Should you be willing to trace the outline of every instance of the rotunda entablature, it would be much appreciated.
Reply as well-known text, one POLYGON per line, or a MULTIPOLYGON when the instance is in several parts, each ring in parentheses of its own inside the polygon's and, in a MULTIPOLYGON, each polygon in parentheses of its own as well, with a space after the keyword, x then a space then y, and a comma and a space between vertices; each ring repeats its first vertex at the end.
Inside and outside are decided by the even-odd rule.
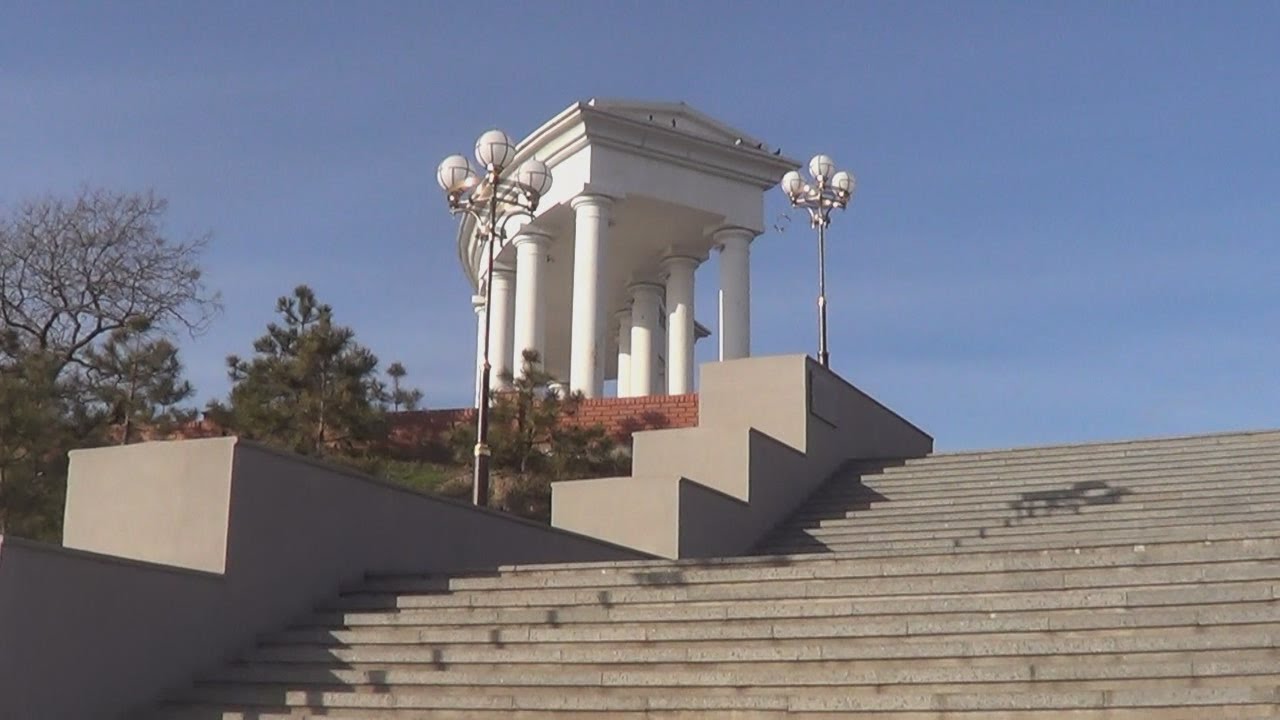
MULTIPOLYGON (((713 245, 708 235, 718 226, 729 225, 764 231, 762 192, 774 187, 783 173, 800 165, 798 161, 780 154, 757 139, 709 117, 683 103, 647 102, 594 99, 573 104, 519 142, 512 168, 533 157, 547 163, 553 177, 552 188, 542 197, 534 218, 519 218, 507 224, 508 245, 520 225, 527 221, 565 241, 556 230, 572 219, 571 200, 583 194, 601 194, 617 200, 612 227, 618 244, 634 245, 638 232, 627 232, 631 223, 675 234, 687 253, 709 252, 713 245)), ((485 251, 472 218, 465 216, 458 230, 459 259, 474 288, 482 289, 485 251)), ((674 241, 653 231, 652 242, 640 241, 657 254, 674 241)), ((503 246, 498 255, 505 258, 513 249, 503 246)))

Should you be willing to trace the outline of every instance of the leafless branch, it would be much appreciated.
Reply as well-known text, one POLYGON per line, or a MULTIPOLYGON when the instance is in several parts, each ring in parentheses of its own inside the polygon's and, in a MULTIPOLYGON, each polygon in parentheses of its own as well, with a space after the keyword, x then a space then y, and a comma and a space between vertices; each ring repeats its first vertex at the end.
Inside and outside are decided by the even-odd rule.
POLYGON ((80 356, 111 331, 143 324, 160 333, 186 332, 194 336, 205 331, 220 308, 217 296, 205 287, 199 267, 200 256, 207 247, 208 237, 176 242, 167 235, 161 225, 168 203, 153 193, 122 193, 85 189, 71 198, 50 197, 26 202, 0 217, 0 320, 21 346, 62 358, 63 365, 76 363, 80 356))

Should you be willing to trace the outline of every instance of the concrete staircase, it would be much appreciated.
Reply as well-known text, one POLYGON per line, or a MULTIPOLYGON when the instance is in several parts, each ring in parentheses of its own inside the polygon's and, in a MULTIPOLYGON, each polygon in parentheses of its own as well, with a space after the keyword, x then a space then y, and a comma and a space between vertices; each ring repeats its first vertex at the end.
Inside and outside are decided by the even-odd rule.
POLYGON ((889 553, 899 556, 956 548, 990 551, 1054 548, 1107 541, 1140 543, 1149 540, 1200 539, 1219 536, 1247 537, 1253 523, 1270 523, 1280 509, 1280 431, 987 452, 943 454, 908 461, 851 464, 812 496, 804 508, 774 530, 757 548, 758 553, 836 552, 844 554, 889 553))
POLYGON ((773 718, 1138 718, 1280 718, 1280 431, 1108 444, 936 455, 916 460, 847 466, 747 558, 506 567, 490 575, 369 577, 282 632, 267 636, 237 663, 207 675, 151 717, 189 720, 215 718, 773 718))

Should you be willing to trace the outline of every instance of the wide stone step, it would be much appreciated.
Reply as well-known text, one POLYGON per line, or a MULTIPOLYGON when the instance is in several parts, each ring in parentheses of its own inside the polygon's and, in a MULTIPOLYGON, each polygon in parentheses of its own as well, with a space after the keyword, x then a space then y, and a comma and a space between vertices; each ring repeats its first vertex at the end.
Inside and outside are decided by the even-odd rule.
POLYGON ((1182 470, 1155 471, 1148 478, 1118 475, 1038 476, 967 484, 961 483, 921 490, 892 487, 874 478, 865 478, 865 485, 830 486, 823 493, 810 496, 806 502, 816 506, 853 505, 882 506, 886 504, 897 505, 898 510, 955 504, 972 505, 986 503, 1025 503, 1043 498, 1062 498, 1101 496, 1105 494, 1127 496, 1197 492, 1208 496, 1211 491, 1238 494, 1250 492, 1273 492, 1280 484, 1280 464, 1263 468, 1208 471, 1182 470))
POLYGON ((1127 497, 1111 504, 1091 504, 1074 507, 1038 507, 1028 510, 1014 510, 1007 508, 1001 513, 956 513, 950 516, 919 519, 905 513, 896 523, 887 515, 868 517, 854 513, 848 517, 812 519, 792 517, 777 530, 794 530, 849 528, 870 532, 941 528, 945 529, 1032 526, 1039 528, 1058 527, 1129 520, 1193 517, 1204 519, 1235 514, 1245 511, 1280 510, 1280 492, 1261 497, 1242 495, 1198 505, 1175 501, 1144 503, 1131 503, 1127 497))
POLYGON ((1157 537, 1165 530, 1212 523, 1226 525, 1234 523, 1252 523, 1275 518, 1275 512, 1259 511, 1203 517, 1138 518, 1105 522, 1042 526, 1032 523, 1007 526, 998 525, 973 529, 965 528, 938 528, 925 530, 876 532, 853 526, 796 530, 778 537, 782 542, 808 538, 819 542, 852 544, 863 542, 881 542, 904 543, 920 541, 939 541, 950 542, 957 547, 968 543, 989 542, 1020 542, 1030 539, 1042 543, 1049 538, 1070 545, 1069 536, 1107 537, 1114 533, 1130 531, 1146 531, 1148 537, 1157 537))
POLYGON ((1276 526, 1277 520, 1259 521, 1239 520, 1231 522, 1200 523, 1168 526, 1155 529, 1145 527, 1101 529, 1091 533, 1067 532, 1050 532, 1031 535, 984 537, 979 536, 922 538, 887 540, 877 537, 870 539, 847 536, 816 539, 797 534, 766 539, 755 552, 759 555, 794 555, 806 552, 831 553, 846 556, 868 556, 879 557, 889 555, 934 554, 950 549, 963 549, 968 552, 1003 552, 1011 550, 1045 550, 1127 542, 1142 543, 1163 540, 1191 541, 1236 538, 1247 538, 1261 527, 1268 533, 1276 526))
POLYGON ((1076 461, 1096 458, 1158 456, 1207 450, 1247 451, 1255 447, 1280 446, 1280 430, 1258 431, 1097 443, 1037 446, 1017 448, 936 453, 925 457, 886 462, 896 466, 943 469, 952 466, 976 467, 1037 462, 1063 458, 1076 461))
POLYGON ((1177 493, 1185 493, 1204 500, 1252 493, 1269 494, 1280 490, 1280 469, 1271 468, 1259 473, 1223 473, 1215 476, 1197 475, 1188 480, 1174 478, 1166 473, 1162 481, 1141 485, 1086 481, 1080 482, 1049 480, 1039 484, 1028 484, 1018 481, 999 486, 979 487, 955 486, 945 491, 914 495, 862 486, 850 486, 844 494, 829 493, 824 496, 811 496, 798 511, 799 515, 846 508, 898 516, 916 512, 934 512, 950 508, 959 513, 985 507, 1004 507, 1042 505, 1051 500, 1060 503, 1118 496, 1120 503, 1139 496, 1167 500, 1177 493))
POLYGON ((930 456, 919 458, 868 460, 853 459, 840 470, 852 474, 882 474, 886 476, 943 476, 951 474, 1018 472, 1030 467, 1099 466, 1124 464, 1197 462, 1205 458, 1226 459, 1274 455, 1280 448, 1280 441, 1273 439, 1266 442, 1258 442, 1176 447, 1150 448, 1140 452, 1096 452, 994 456, 986 460, 946 459, 942 456, 930 456))
POLYGON ((251 688, 212 693, 214 700, 283 708, 388 710, 423 709, 538 711, 662 712, 755 711, 839 713, 973 711, 1058 710, 1207 706, 1260 705, 1280 703, 1280 692, 1275 687, 1161 687, 1126 689, 1004 693, 911 693, 883 695, 833 696, 809 695, 751 695, 669 696, 658 694, 645 696, 589 694, 464 696, 424 692, 371 693, 294 691, 280 692, 251 688))
POLYGON ((1111 474, 1080 478, 1067 476, 1031 475, 1026 477, 989 480, 972 483, 951 483, 930 489, 895 488, 877 477, 829 481, 809 497, 810 502, 835 503, 898 503, 902 507, 919 507, 936 501, 968 505, 995 502, 1003 503, 1019 499, 1027 492, 1045 492, 1112 488, 1132 494, 1227 491, 1265 491, 1280 482, 1280 467, 1270 462, 1250 467, 1199 469, 1163 469, 1140 475, 1111 474))
MULTIPOLYGON (((465 710, 365 710, 345 709, 339 712, 327 711, 321 716, 326 720, 362 720, 390 718, 397 720, 533 720, 547 718, 570 718, 574 720, 690 720, 694 718, 713 720, 813 720, 837 717, 863 717, 881 720, 937 720, 951 718, 970 720, 1154 720, 1252 720, 1256 718, 1276 718, 1278 708, 1273 704, 1264 704, 1175 707, 1162 707, 1155 716, 1149 707, 1084 710, 990 710, 968 711, 955 710, 897 711, 869 710, 864 713, 848 709, 831 712, 785 710, 744 712, 735 710, 660 711, 656 710, 614 711, 497 710, 493 711, 465 710)), ((287 709, 265 710, 259 707, 232 709, 223 707, 200 706, 164 712, 153 720, 298 720, 300 716, 287 709)))
POLYGON ((1173 504, 1143 507, 1118 505, 1090 506, 1077 509, 1040 510, 1032 515, 1015 512, 971 514, 958 513, 948 516, 938 513, 927 519, 918 519, 905 514, 901 522, 893 523, 880 516, 864 517, 855 512, 845 516, 807 519, 793 518, 775 528, 775 533, 822 529, 848 528, 875 534, 879 532, 921 530, 940 528, 965 528, 974 529, 1000 527, 1033 526, 1039 528, 1060 527, 1064 529, 1084 523, 1104 523, 1121 520, 1178 518, 1195 516, 1203 520, 1221 516, 1227 516, 1251 509, 1280 507, 1280 493, 1270 498, 1259 498, 1255 503, 1242 496, 1240 503, 1225 503, 1205 508, 1200 512, 1173 504))
POLYGON ((952 515, 1010 510, 1027 506, 1044 507, 1045 501, 1037 498, 1049 498, 1063 504, 1078 496, 1082 506, 1085 496, 1100 496, 1108 492, 1119 497, 1119 504, 1148 498, 1159 502, 1176 501, 1179 496, 1186 496, 1188 504, 1253 495, 1274 495, 1280 488, 1280 476, 1269 470, 1265 477, 1242 480, 1219 479, 1214 481, 1124 489, 1091 485, 1072 490, 1067 486, 1054 486, 1045 491, 1011 487, 1003 490, 965 491, 963 495, 941 498, 900 499, 891 494, 870 496, 865 489, 841 498, 810 498, 792 517, 823 515, 829 517, 851 512, 888 521, 918 517, 926 518, 940 514, 952 515))
MULTIPOLYGON (((317 613, 299 626, 305 628, 422 626, 431 624, 472 625, 532 624, 555 627, 583 623, 698 622, 702 621, 735 622, 780 618, 830 618, 833 623, 845 618, 861 619, 872 616, 928 615, 936 619, 950 613, 967 614, 1067 611, 1113 611, 1142 608, 1243 603, 1265 603, 1280 599, 1280 583, 1268 580, 1174 584, 1151 587, 1061 590, 1052 592, 977 593, 915 597, 758 599, 724 603, 659 603, 642 605, 505 608, 498 607, 409 609, 390 612, 317 613)), ((1051 623, 1066 622, 1049 616, 1045 621, 1051 623)))
POLYGON ((778 687, 857 689, 864 691, 865 686, 918 686, 900 688, 904 692, 918 691, 920 685, 983 686, 983 690, 1018 690, 1008 683, 1037 683, 1040 690, 1051 684, 1147 680, 1223 679, 1227 683, 1256 682, 1255 677, 1275 674, 1275 662, 1266 659, 1220 660, 1187 660, 1149 663, 1083 663, 1070 664, 1009 662, 1000 665, 944 664, 909 667, 794 668, 798 671, 784 675, 770 669, 702 670, 697 672, 624 670, 564 670, 553 667, 540 671, 519 667, 506 671, 441 670, 379 669, 335 669, 270 664, 233 666, 206 677, 201 683, 226 686, 232 684, 288 686, 357 687, 374 692, 380 687, 428 688, 441 692, 471 692, 481 689, 520 688, 525 691, 543 688, 556 692, 572 692, 579 688, 640 692, 677 691, 775 692, 778 687))
MULTIPOLYGON (((1159 487, 1211 487, 1230 482, 1232 477, 1263 478, 1280 478, 1280 459, 1275 454, 1262 457, 1250 457, 1190 463, 1149 464, 1144 466, 1088 467, 1079 466, 1060 469, 1035 468, 999 473, 922 476, 914 481, 887 474, 861 476, 858 480, 865 488, 902 500, 953 497, 966 497, 974 491, 1038 491, 1069 487, 1078 482, 1102 482, 1132 489, 1159 487)), ((818 498, 828 496, 844 485, 855 485, 855 478, 834 480, 816 491, 818 498)))
POLYGON ((263 646, 250 651, 244 659, 250 662, 376 664, 411 663, 441 668, 472 663, 519 663, 638 664, 660 662, 706 663, 738 663, 830 660, 853 661, 916 658, 1014 657, 1029 655, 1056 655, 1062 657, 1099 653, 1182 652, 1202 650, 1275 649, 1280 639, 1280 628, 1273 622, 1216 627, 1138 628, 1075 631, 942 635, 895 637, 891 644, 880 638, 785 638, 725 641, 707 640, 648 642, 506 644, 487 646, 444 644, 367 645, 347 648, 304 645, 263 646))
POLYGON ((449 678, 454 672, 358 672, 373 678, 371 682, 343 682, 334 677, 312 683, 280 682, 200 682, 191 699, 202 702, 247 703, 269 703, 303 694, 313 697, 325 693, 385 694, 393 686, 398 704, 408 705, 423 697, 512 697, 527 701, 560 696, 635 697, 769 697, 788 695, 812 698, 865 698, 869 695, 901 695, 970 693, 1001 694, 1040 692, 1077 692, 1087 690, 1125 690, 1197 688, 1255 687, 1266 684, 1274 669, 1253 668, 1248 674, 1181 674, 1174 668, 1192 663, 1172 664, 1167 672, 1151 672, 1141 666, 1113 675, 1090 673, 1096 677, 1078 677, 1077 668, 1045 666, 1052 677, 1055 670, 1065 670, 1057 680, 1037 677, 1034 666, 961 668, 949 673, 899 671, 862 676, 858 673, 831 674, 818 683, 802 677, 798 682, 765 684, 754 682, 762 673, 704 672, 696 675, 712 677, 700 684, 687 686, 670 674, 649 676, 638 673, 596 673, 621 678, 621 684, 583 683, 537 684, 470 682, 481 673, 466 672, 458 682, 444 684, 439 681, 417 684, 409 676, 426 679, 433 675, 449 678))
POLYGON ((817 490, 818 494, 849 485, 863 484, 869 487, 915 494, 941 493, 960 487, 997 487, 1058 481, 1109 480, 1141 485, 1159 481, 1161 476, 1167 474, 1177 478, 1191 478, 1208 475, 1273 471, 1280 462, 1280 453, 1270 452, 1239 457, 1201 458, 1173 462, 1113 463, 1093 465, 1079 464, 1063 464, 1051 467, 1030 466, 981 472, 929 473, 914 473, 910 475, 886 471, 881 473, 846 473, 835 476, 817 490))
MULTIPOLYGON (((725 686, 672 687, 660 685, 594 686, 523 686, 395 685, 395 695, 429 694, 435 697, 517 697, 525 701, 566 695, 606 697, 646 697, 658 694, 667 697, 761 697, 795 694, 810 698, 859 697, 891 695, 961 693, 1005 694, 1023 692, 1067 692, 1091 690, 1128 690, 1193 687, 1254 687, 1268 683, 1268 674, 1254 674, 1245 676, 1229 676, 1150 678, 1111 678, 1055 681, 1013 680, 1006 682, 932 682, 902 683, 890 689, 862 686, 849 682, 824 685, 797 684, 779 687, 766 687, 742 682, 725 686)), ((327 684, 308 685, 261 683, 229 685, 210 683, 200 685, 203 691, 194 699, 205 702, 222 702, 237 704, 247 700, 242 691, 248 688, 258 688, 262 693, 261 700, 271 701, 271 695, 281 696, 291 692, 319 693, 338 692, 369 694, 385 693, 388 685, 379 683, 353 685, 331 682, 327 684)))
POLYGON ((439 575, 367 575, 365 582, 349 585, 346 592, 393 592, 411 582, 426 592, 443 592, 449 589, 482 589, 504 584, 510 587, 592 587, 616 584, 651 584, 703 577, 723 579, 756 578, 751 573, 817 577, 826 575, 935 574, 943 568, 989 571, 1061 562, 1061 567, 1154 564, 1169 559, 1201 560, 1267 557, 1280 539, 1280 519, 1265 522, 1180 528, 1177 532, 1166 532, 1154 539, 1100 538, 1087 542, 1073 535, 1075 542, 1053 547, 1002 547, 995 551, 983 546, 947 547, 909 552, 899 550, 877 553, 797 553, 793 555, 764 555, 676 560, 619 560, 502 566, 492 573, 470 573, 439 575), (841 566, 841 570, 823 570, 829 566, 841 566))
MULTIPOLYGON (((653 559, 522 564, 501 566, 491 573, 463 573, 457 577, 495 577, 499 572, 504 578, 518 575, 547 576, 558 574, 603 574, 613 572, 652 571, 656 573, 682 571, 692 568, 772 567, 796 565, 907 559, 913 564, 921 556, 954 557, 989 554, 981 545, 940 549, 904 556, 891 552, 874 555, 817 555, 809 553, 761 555, 673 560, 653 559)), ((1066 553, 1071 554, 1086 553, 1099 548, 1132 548, 1138 545, 1150 548, 1178 545, 1192 545, 1209 542, 1269 542, 1280 537, 1280 518, 1266 522, 1207 525, 1164 532, 1155 537, 1134 541, 1125 537, 1085 542, 1080 538, 1057 546, 1001 549, 1000 553, 1023 554, 1066 553)), ((397 577, 383 574, 370 574, 366 578, 397 577)))
POLYGON ((360 627, 353 629, 297 629, 263 636, 261 645, 309 644, 326 646, 428 643, 505 646, 523 643, 573 643, 656 642, 698 640, 753 640, 807 638, 887 637, 1122 629, 1142 627, 1180 627, 1280 623, 1280 604, 1268 601, 1260 603, 1131 610, 1051 613, 1040 612, 976 615, 867 616, 776 618, 731 623, 653 621, 645 623, 612 623, 559 625, 510 624, 486 626, 409 625, 360 627))
POLYGON ((1094 568, 1059 570, 1033 570, 930 576, 896 576, 743 582, 711 582, 687 585, 637 586, 574 589, 548 588, 497 589, 480 592, 461 592, 442 595, 423 595, 407 593, 371 593, 341 597, 326 609, 361 610, 493 606, 502 607, 604 605, 687 602, 728 602, 746 599, 840 597, 871 598, 881 596, 1049 590, 1271 579, 1280 580, 1280 560, 1267 560, 1121 568, 1094 568))
POLYGON ((925 539, 978 538, 1005 538, 1025 535, 1040 536, 1050 534, 1107 532, 1113 530, 1148 528, 1154 536, 1162 528, 1210 523, 1255 522, 1280 517, 1280 504, 1259 503, 1234 506, 1214 512, 1158 515, 1139 513, 1127 513, 1114 516, 1104 513, 1078 518, 1071 522, 1040 522, 1045 518, 1027 518, 1020 522, 985 524, 959 522, 905 529, 866 528, 852 522, 815 527, 792 529, 792 534, 820 539, 833 538, 852 539, 863 538, 884 541, 925 539))
POLYGON ((781 559, 777 562, 695 563, 613 567, 598 565, 580 569, 565 565, 555 570, 510 572, 492 575, 432 576, 395 575, 373 576, 347 589, 350 595, 397 593, 431 594, 445 592, 534 589, 607 589, 623 587, 685 586, 712 583, 750 583, 822 579, 873 578, 895 576, 938 576, 1038 570, 1057 571, 1084 568, 1179 565, 1213 562, 1280 559, 1280 522, 1268 533, 1259 532, 1248 539, 1115 545, 1078 549, 1015 551, 999 554, 948 553, 904 559, 890 557, 869 559, 838 556, 805 556, 781 559))
MULTIPOLYGON (((812 499, 790 519, 796 522, 858 518, 864 522, 877 525, 907 525, 919 522, 932 522, 963 517, 1006 518, 1023 497, 1021 491, 965 502, 931 503, 922 501, 868 500, 864 493, 862 497, 851 493, 849 498, 828 500, 812 499)), ((1197 506, 1213 503, 1231 503, 1254 498, 1264 502, 1280 499, 1280 480, 1268 473, 1266 479, 1246 483, 1211 487, 1197 486, 1172 490, 1149 491, 1145 489, 1126 494, 1116 503, 1128 507, 1152 508, 1197 506)), ((1112 504, 1080 505, 1081 512, 1110 509, 1112 504)))
POLYGON ((923 659, 916 657, 879 658, 871 662, 851 662, 847 660, 764 660, 748 662, 734 661, 656 661, 637 663, 596 663, 588 662, 508 663, 496 658, 463 664, 400 662, 342 662, 334 659, 304 662, 260 660, 233 665, 239 667, 316 670, 325 672, 352 671, 386 673, 398 670, 427 673, 470 673, 487 675, 496 678, 564 673, 622 673, 640 676, 675 674, 690 676, 712 673, 771 675, 781 679, 827 673, 846 672, 853 668, 872 667, 879 671, 914 671, 923 668, 960 668, 1021 666, 1079 668, 1090 666, 1101 668, 1135 667, 1158 664, 1232 662, 1273 663, 1280 654, 1275 647, 1227 648, 1176 649, 1165 651, 1119 652, 1099 651, 1087 655, 1027 654, 1013 656, 983 655, 923 659))

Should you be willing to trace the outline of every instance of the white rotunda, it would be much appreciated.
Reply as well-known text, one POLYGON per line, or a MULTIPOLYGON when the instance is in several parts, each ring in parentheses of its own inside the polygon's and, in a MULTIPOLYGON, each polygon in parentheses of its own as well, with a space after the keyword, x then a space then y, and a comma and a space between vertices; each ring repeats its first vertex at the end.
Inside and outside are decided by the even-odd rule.
POLYGON ((535 158, 547 164, 555 180, 534 213, 507 225, 505 242, 496 251, 493 276, 488 278, 486 238, 470 215, 459 226, 458 245, 461 264, 474 289, 473 304, 477 314, 477 376, 482 363, 486 283, 491 283, 490 361, 497 389, 504 374, 519 372, 523 350, 536 349, 550 373, 589 398, 602 396, 605 380, 615 379, 619 397, 693 392, 695 341, 712 333, 694 317, 694 271, 716 251, 720 299, 715 327, 721 360, 750 356, 750 246, 764 228, 763 194, 799 164, 748 135, 680 103, 654 103, 595 99, 572 104, 521 141, 510 166, 535 158))

